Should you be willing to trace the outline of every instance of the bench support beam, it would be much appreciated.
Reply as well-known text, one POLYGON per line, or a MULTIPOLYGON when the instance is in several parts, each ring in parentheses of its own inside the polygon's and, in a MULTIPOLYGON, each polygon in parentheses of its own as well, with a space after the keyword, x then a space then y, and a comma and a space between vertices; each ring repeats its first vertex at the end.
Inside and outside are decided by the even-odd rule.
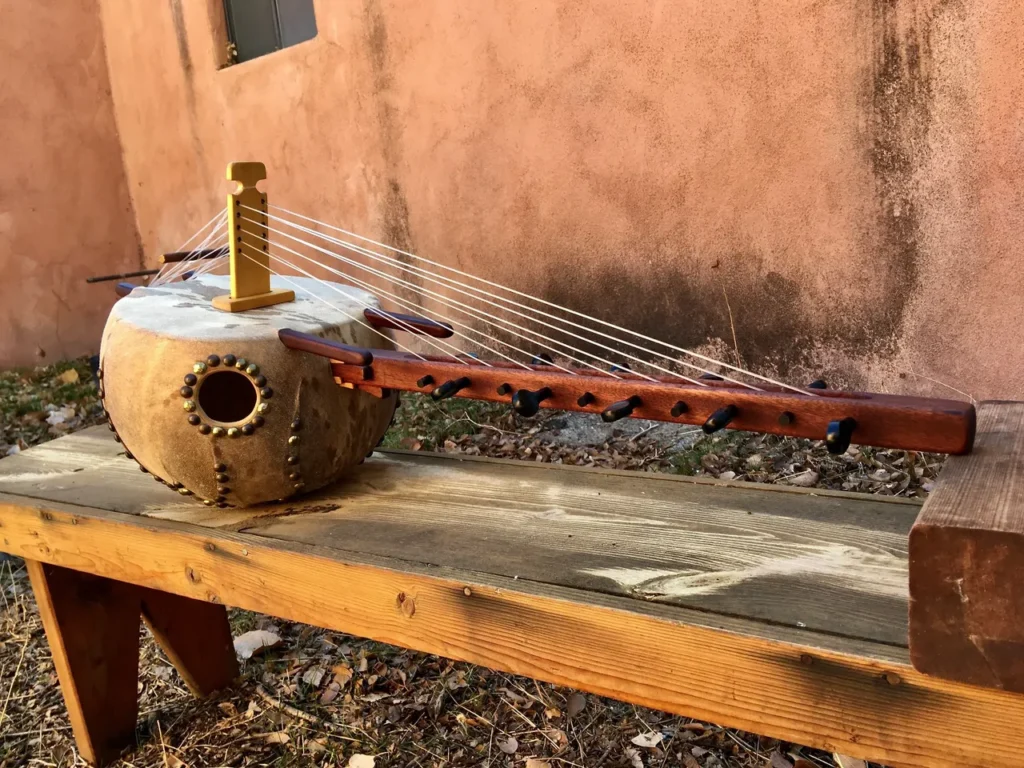
POLYGON ((44 626, 79 751, 86 761, 100 766, 117 758, 125 748, 134 745, 138 705, 137 694, 139 663, 139 623, 141 614, 164 650, 194 693, 205 696, 230 683, 238 673, 224 607, 27 559, 26 565, 44 626))

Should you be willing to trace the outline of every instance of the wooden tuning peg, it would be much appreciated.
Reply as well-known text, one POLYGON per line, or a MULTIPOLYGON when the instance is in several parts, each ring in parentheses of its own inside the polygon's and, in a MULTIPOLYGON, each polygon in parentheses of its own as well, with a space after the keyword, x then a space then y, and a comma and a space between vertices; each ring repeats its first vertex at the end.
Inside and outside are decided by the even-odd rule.
POLYGON ((639 396, 634 395, 626 400, 614 403, 601 413, 602 419, 606 422, 611 423, 631 415, 635 409, 641 405, 642 401, 639 396))
POLYGON ((831 421, 828 426, 825 439, 826 446, 830 454, 836 455, 840 455, 846 452, 850 445, 853 434, 856 428, 856 421, 852 418, 845 418, 841 420, 831 421))
POLYGON ((707 434, 711 434, 720 430, 727 426, 733 419, 738 412, 738 410, 735 406, 730 404, 714 412, 705 422, 702 427, 703 431, 707 434))
POLYGON ((454 396, 461 390, 469 386, 471 382, 468 377, 463 377, 453 380, 448 380, 432 391, 431 395, 434 400, 440 400, 449 398, 454 396))
POLYGON ((512 397, 512 407, 520 416, 529 417, 536 415, 540 408, 540 404, 545 400, 551 397, 552 393, 551 389, 546 386, 538 390, 532 391, 522 389, 517 391, 512 397))

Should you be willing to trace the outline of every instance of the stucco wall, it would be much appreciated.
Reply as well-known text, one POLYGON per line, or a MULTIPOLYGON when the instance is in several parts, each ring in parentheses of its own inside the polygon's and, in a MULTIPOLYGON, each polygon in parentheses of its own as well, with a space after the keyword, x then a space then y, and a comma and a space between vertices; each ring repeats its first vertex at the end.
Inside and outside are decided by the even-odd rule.
POLYGON ((0 249, 0 367, 33 364, 96 351, 104 321, 114 298, 109 286, 86 286, 86 276, 137 268, 141 260, 116 129, 96 0, 0 2, 0 249))
POLYGON ((174 247, 222 205, 224 164, 233 159, 260 159, 269 165, 271 200, 672 341, 733 354, 733 335, 743 363, 799 381, 816 377, 877 390, 949 394, 939 381, 978 397, 1024 397, 1024 344, 1017 330, 1024 301, 1022 156, 1024 7, 999 0, 782 0, 769 4, 735 0, 556 0, 540 3, 373 0, 317 3, 318 38, 245 64, 221 68, 225 41, 220 0, 100 0, 116 111, 141 238, 147 254, 174 247))

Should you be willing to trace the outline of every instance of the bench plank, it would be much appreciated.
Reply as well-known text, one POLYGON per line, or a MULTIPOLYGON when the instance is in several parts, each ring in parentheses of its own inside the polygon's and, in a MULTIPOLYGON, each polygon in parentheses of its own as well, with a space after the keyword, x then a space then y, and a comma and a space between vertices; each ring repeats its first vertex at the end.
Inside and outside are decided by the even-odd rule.
POLYGON ((897 766, 1017 765, 1024 728, 1024 698, 1004 692, 953 683, 919 674, 910 666, 904 649, 612 595, 477 572, 412 563, 188 524, 0 495, 0 546, 12 553, 201 600, 240 607, 587 690, 594 693, 897 766))

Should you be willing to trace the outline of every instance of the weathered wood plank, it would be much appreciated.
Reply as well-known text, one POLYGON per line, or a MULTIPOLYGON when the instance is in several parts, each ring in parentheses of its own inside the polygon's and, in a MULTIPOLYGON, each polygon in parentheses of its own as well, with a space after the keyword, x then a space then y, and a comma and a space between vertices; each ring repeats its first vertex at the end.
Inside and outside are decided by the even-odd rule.
POLYGON ((342 555, 327 549, 182 524, 54 504, 36 505, 9 496, 0 498, 0 543, 10 552, 197 599, 233 605, 575 687, 635 703, 897 766, 1019 765, 1019 742, 1024 735, 1024 698, 999 691, 952 683, 915 672, 900 649, 573 589, 366 556, 342 555))
POLYGON ((918 507, 881 502, 759 492, 755 487, 737 488, 650 481, 643 476, 615 477, 591 473, 564 474, 528 465, 484 465, 418 457, 368 462, 343 488, 324 497, 323 513, 263 517, 238 527, 264 536, 442 566, 465 569, 635 597, 901 645, 906 643, 906 537, 918 507))
POLYGON ((27 451, 14 471, 0 463, 0 489, 30 496, 204 525, 258 531, 262 535, 448 567, 463 568, 624 595, 901 645, 906 643, 906 537, 919 505, 855 495, 703 481, 678 476, 559 467, 497 460, 469 460, 414 453, 376 455, 335 486, 292 503, 237 510, 212 510, 154 483, 117 454, 120 448, 103 429, 83 437, 73 436, 27 451), (81 444, 77 460, 71 446, 81 444))
POLYGON ((136 721, 140 614, 140 590, 130 584, 29 559, 26 566, 48 640, 75 738, 83 757, 91 763, 104 764, 116 758, 124 748, 134 743, 136 721))
POLYGON ((917 669, 949 679, 1024 692, 1024 475, 1024 402, 983 402, 978 409, 978 434, 974 452, 969 456, 949 458, 937 488, 923 508, 910 534, 909 553, 910 615, 910 645, 913 662, 917 669))

